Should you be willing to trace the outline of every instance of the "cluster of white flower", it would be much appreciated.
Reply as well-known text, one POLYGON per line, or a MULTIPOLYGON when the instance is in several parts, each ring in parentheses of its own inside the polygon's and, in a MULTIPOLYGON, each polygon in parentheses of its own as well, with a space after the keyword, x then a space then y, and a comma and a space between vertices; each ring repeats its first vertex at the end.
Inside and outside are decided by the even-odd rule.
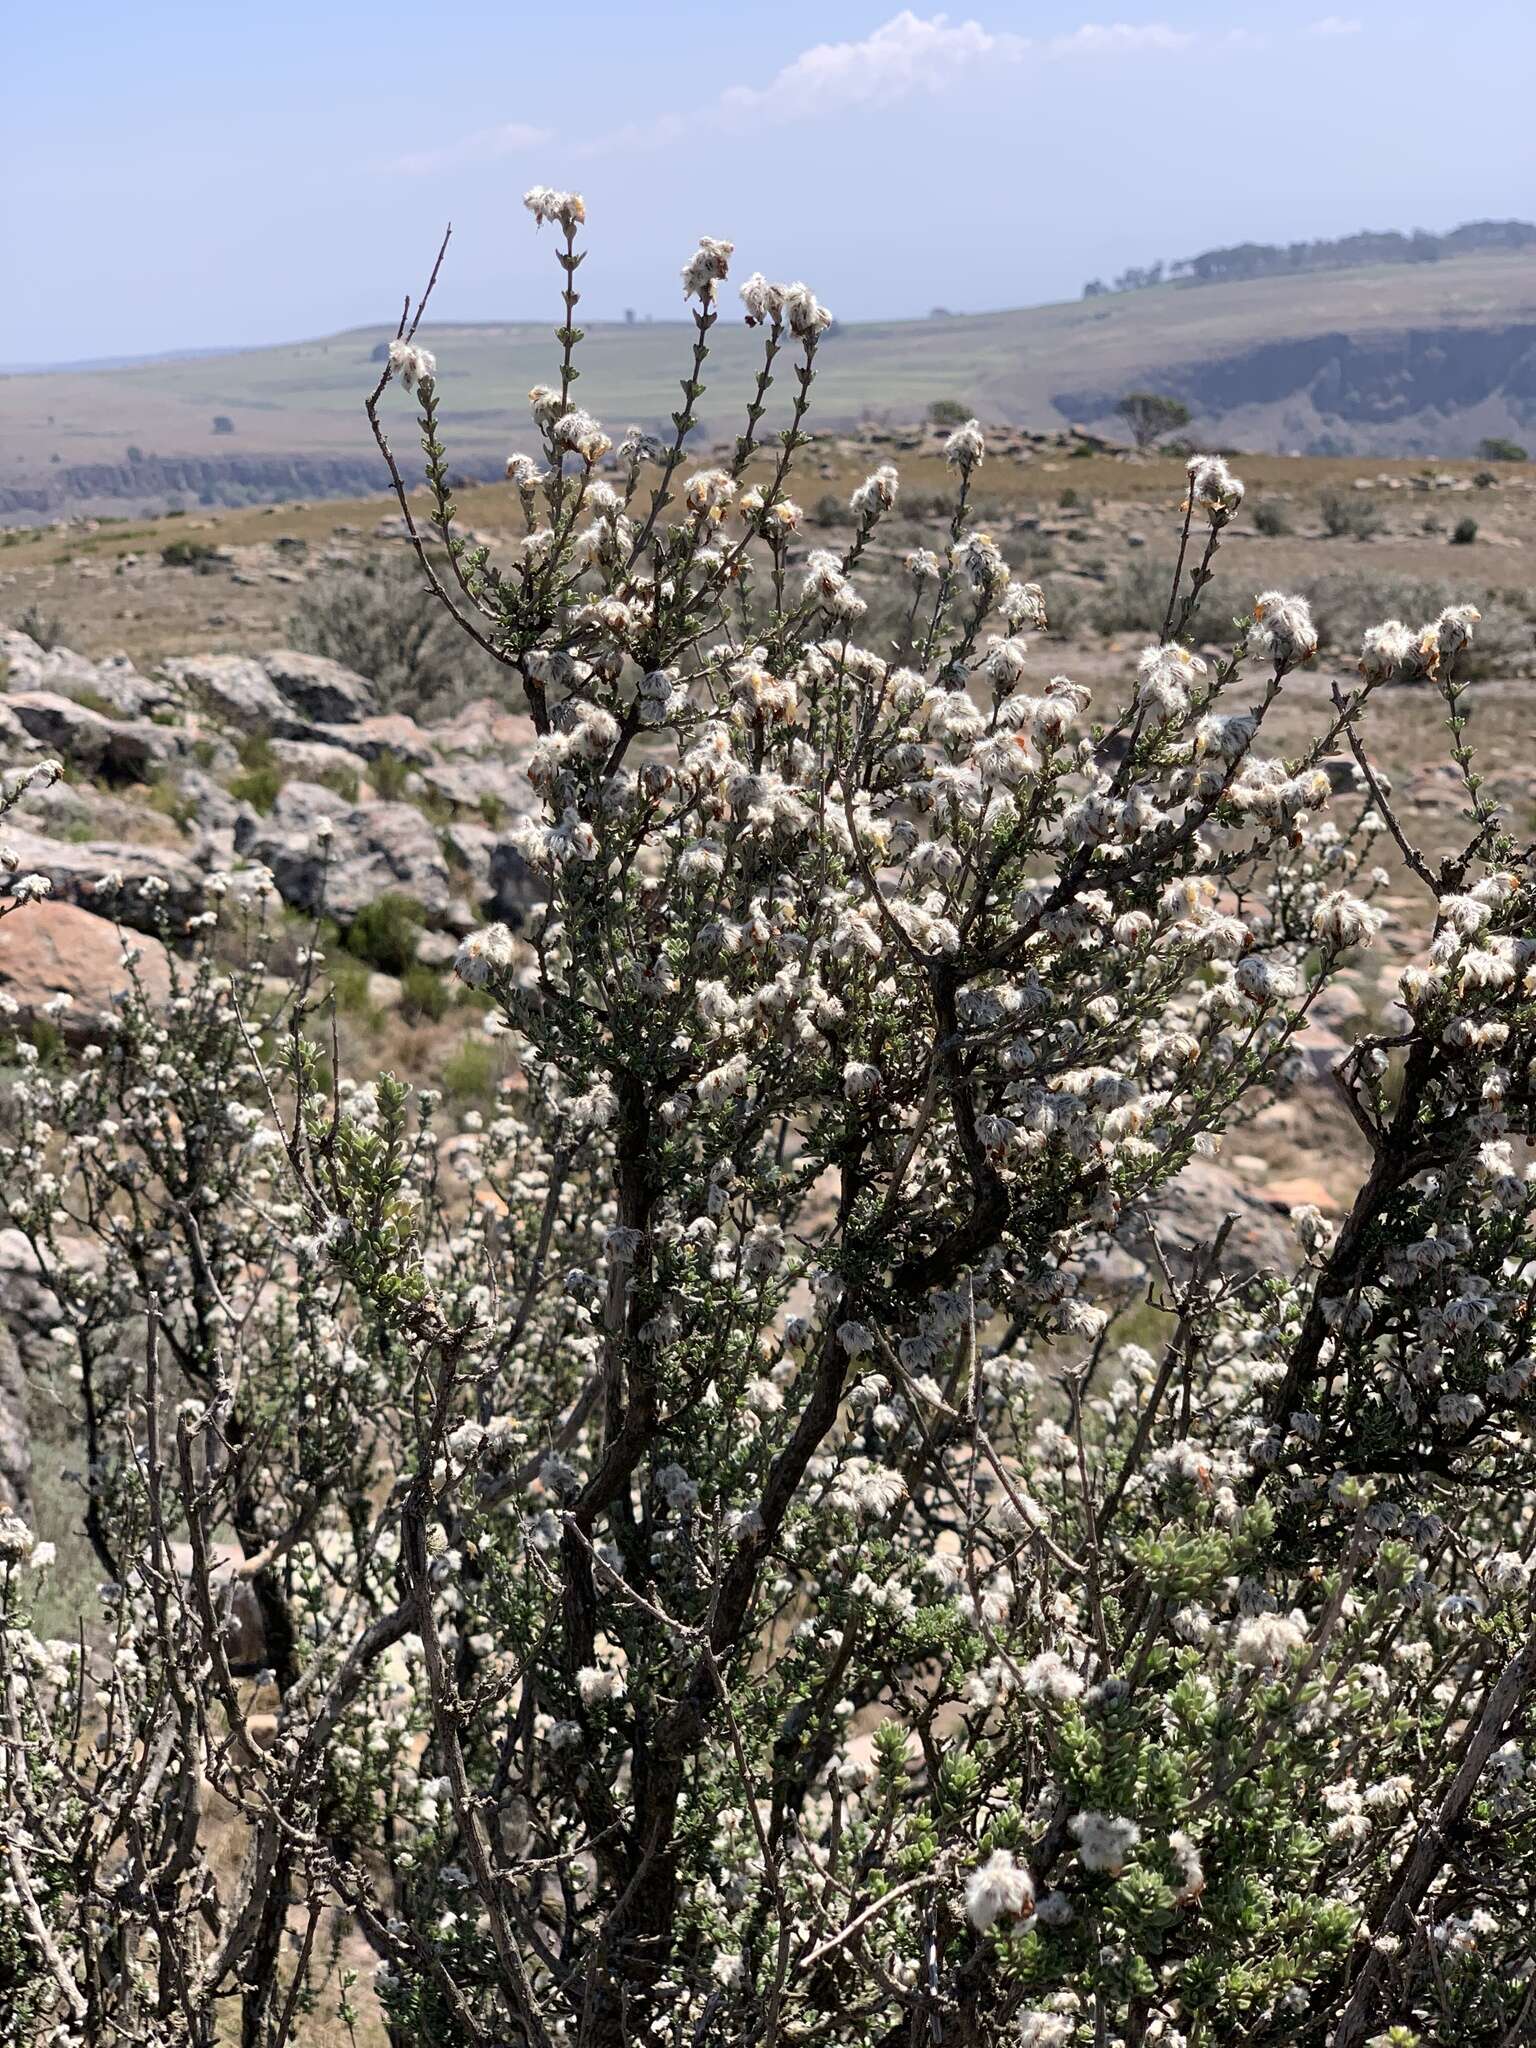
MULTIPOLYGON (((511 835, 537 884, 524 917, 465 937, 454 968, 500 1029, 507 1079, 446 1130, 442 1100, 385 1075, 356 1086, 305 1023, 324 960, 307 956, 297 1004, 272 1024, 264 874, 210 881, 219 922, 187 932, 163 1013, 135 989, 94 1055, 67 1068, 17 1047, 0 1150, 7 1220, 38 1269, 62 1399, 77 1401, 111 1627, 80 1647, 36 1640, 23 1616, 24 1536, 0 1522, 4 1745, 27 1785, 16 1850, 53 1950, 23 1934, 24 2022, 153 2036, 174 1983, 209 2039, 232 1999, 252 2040, 279 2032, 292 1899, 359 1914, 385 1963, 373 1992, 400 2033, 430 2009, 475 2038, 706 2040, 760 2031, 847 2048, 916 2037, 1165 2043, 1335 2028, 1349 1999, 1377 2023, 1517 2039, 1531 1974, 1524 1923, 1501 1900, 1533 1868, 1536 1777, 1526 1761, 1536 1402, 1532 864, 1468 775, 1469 850, 1431 870, 1434 919, 1390 1026, 1363 1034, 1338 1071, 1373 1164, 1339 1222, 1299 1204, 1293 1268, 1250 1278, 1228 1248, 1140 1237, 1143 1204, 1296 1070, 1300 1033, 1348 958, 1383 932, 1383 788, 1334 794, 1321 759, 1380 685, 1414 676, 1456 708, 1470 609, 1366 635, 1361 685, 1309 751, 1269 747, 1271 706, 1318 639, 1302 597, 1263 592, 1231 653, 1196 652, 1200 566, 1121 690, 1090 694, 1040 657, 1048 607, 968 509, 987 447, 974 420, 949 438, 959 506, 939 548, 902 534, 896 611, 881 610, 874 527, 904 519, 889 467, 853 491, 846 539, 803 549, 790 485, 826 312, 803 285, 742 287, 763 370, 738 454, 684 468, 730 245, 706 239, 683 273, 698 338, 673 441, 619 445, 571 399, 571 361, 529 400, 542 452, 507 464, 529 533, 508 565, 463 546, 455 587, 520 681, 538 737, 525 766, 537 802, 511 835), (232 1531, 265 1636, 248 1673, 227 1646, 210 1535, 232 1531), (766 452, 753 439, 784 337, 798 343, 790 425, 766 452), (234 1877, 196 1826, 205 1784, 239 1816, 248 1852, 234 1877), (214 1907, 276 1963, 208 1948, 214 1907), (183 1529, 194 1552, 186 1600, 167 1561, 183 1529), (82 1944, 112 1913, 123 1949, 82 1944)), ((1195 460, 1183 515, 1214 546, 1244 498, 1224 460, 1195 460)), ((527 198, 570 282, 581 200, 538 186, 527 198)), ((402 341, 393 373, 430 387, 436 365, 402 341)))

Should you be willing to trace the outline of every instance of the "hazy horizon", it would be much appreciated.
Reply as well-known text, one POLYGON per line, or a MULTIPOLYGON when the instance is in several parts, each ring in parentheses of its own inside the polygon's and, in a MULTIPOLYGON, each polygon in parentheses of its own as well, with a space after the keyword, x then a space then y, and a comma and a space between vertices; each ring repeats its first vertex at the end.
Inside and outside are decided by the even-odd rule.
POLYGON ((1076 296, 1087 278, 1237 240, 1288 241, 1379 228, 1433 227, 1529 211, 1536 167, 1521 95, 1536 49, 1536 18, 1507 0, 1462 7, 1453 38, 1427 0, 1300 7, 1123 4, 1097 21, 1066 0, 995 0, 974 17, 807 0, 725 11, 684 0, 643 17, 608 0, 585 10, 579 50, 556 17, 470 0, 442 24, 396 2, 210 11, 187 0, 153 0, 131 12, 87 1, 16 24, 9 42, 14 82, 0 219, 14 291, 0 351, 9 364, 50 364, 265 345, 394 319, 403 292, 418 289, 446 219, 457 231, 437 303, 442 320, 551 318, 555 270, 518 201, 534 181, 583 189, 591 211, 582 313, 593 320, 680 314, 676 271, 701 231, 735 239, 738 270, 807 278, 847 321, 1037 305, 1076 296), (1482 52, 1497 34, 1504 55, 1487 77, 1482 52))

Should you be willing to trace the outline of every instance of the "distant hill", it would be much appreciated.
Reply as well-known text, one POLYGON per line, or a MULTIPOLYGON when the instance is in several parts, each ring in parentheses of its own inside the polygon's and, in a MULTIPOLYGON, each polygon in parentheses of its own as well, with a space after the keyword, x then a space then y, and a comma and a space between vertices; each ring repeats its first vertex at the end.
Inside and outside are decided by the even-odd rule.
MULTIPOLYGON (((1485 435, 1536 436, 1536 248, 1475 249, 1424 263, 1399 262, 1207 284, 1198 290, 1175 284, 1021 311, 844 325, 826 342, 817 383, 821 424, 917 419, 935 399, 956 399, 986 418, 1042 429, 1071 424, 1116 434, 1115 403, 1128 389, 1158 389, 1186 400, 1199 436, 1253 450, 1444 456, 1472 453, 1485 435)), ((174 501, 236 503, 374 490, 381 473, 361 409, 384 324, 308 342, 122 367, 0 377, 0 519, 28 521, 87 509, 137 512, 174 501)), ((470 325, 437 324, 421 337, 438 352, 450 451, 465 476, 494 475, 510 449, 531 446, 525 394, 554 369, 553 319, 470 325)), ((671 323, 595 324, 582 348, 581 402, 613 425, 665 423, 686 365, 688 329, 671 323)), ((760 337, 728 318, 712 335, 702 412, 708 437, 736 432, 760 337)), ((403 399, 390 398, 396 450, 414 465, 417 434, 403 399)), ((772 396, 782 406, 792 383, 786 371, 772 396)))
POLYGON ((1324 270, 1355 269, 1399 263, 1422 264, 1483 250, 1530 250, 1536 247, 1536 224, 1509 220, 1472 222, 1440 234, 1423 231, 1365 231, 1341 238, 1300 241, 1285 245, 1246 243, 1213 249, 1191 257, 1126 270, 1109 285, 1093 279, 1084 288, 1084 298, 1155 286, 1164 282, 1210 284, 1273 276, 1292 276, 1324 270))

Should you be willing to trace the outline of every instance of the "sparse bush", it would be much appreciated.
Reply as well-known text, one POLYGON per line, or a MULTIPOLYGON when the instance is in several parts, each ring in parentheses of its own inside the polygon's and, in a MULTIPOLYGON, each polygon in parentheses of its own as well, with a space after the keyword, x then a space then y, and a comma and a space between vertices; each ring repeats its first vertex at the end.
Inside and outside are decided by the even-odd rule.
POLYGON ((1287 507, 1280 500, 1264 500, 1256 503, 1253 508, 1253 522, 1256 530, 1265 537, 1281 537, 1289 534, 1293 531, 1287 507))
POLYGON ((287 779, 287 772, 274 754, 270 736, 264 733, 256 733, 247 736, 239 745, 241 771, 230 780, 229 793, 236 801, 248 803, 259 812, 270 813, 287 779))
MULTIPOLYGON (((1220 460, 1198 460, 1152 643, 1104 702, 1034 661, 1043 605, 969 511, 984 439, 955 430, 953 544, 904 557, 910 617, 899 656, 869 645, 863 584, 898 481, 882 468, 858 492, 848 545, 788 560, 792 482, 827 316, 804 286, 742 288, 765 354, 802 392, 762 484, 744 487, 760 409, 728 465, 683 472, 729 248, 706 240, 686 268, 696 345, 672 444, 647 487, 632 443, 583 527, 610 441, 561 383, 533 396, 538 543, 517 577, 417 540, 421 573, 526 683, 540 808, 516 842, 537 886, 525 926, 468 937, 456 973, 496 1014, 426 1082, 351 1075, 310 957, 274 1015, 271 891, 260 871, 221 878, 170 969, 170 1001, 131 991, 90 1056, 14 1057, 0 1170, 4 1220, 34 1260, 106 1599, 78 1628, 37 1636, 33 1533, 0 1519, 0 1726, 8 1807, 0 1971, 17 2038, 287 2048, 288 2022, 343 1994, 345 2033, 434 2048, 897 2048, 1176 2044, 1335 2048, 1422 2036, 1485 2048, 1518 2041, 1531 2012, 1533 1605, 1536 1008, 1529 989, 1536 858, 1491 807, 1473 753, 1462 669, 1473 613, 1371 628, 1357 681, 1276 745, 1270 715, 1318 644, 1303 598, 1247 591, 1236 627, 1203 615, 1240 489, 1220 460), (1257 1272, 1235 1256, 1233 1218, 1185 1250, 1154 1218, 1167 1184, 1294 1080, 1317 1007, 1379 934, 1389 853, 1425 907, 1397 1018, 1335 1064, 1365 1158, 1337 1223, 1304 1205, 1257 1272), (1375 785, 1333 807, 1326 756, 1366 753, 1375 692, 1407 675, 1440 694, 1468 822, 1463 847, 1432 866, 1375 785), (359 1928, 380 1960, 366 1987, 345 1960, 359 1928)), ((414 396, 434 531, 453 533, 435 365, 405 324, 369 409, 414 396)), ((556 233, 571 337, 580 202, 538 187, 527 203, 556 233)), ((409 968, 412 919, 398 901, 348 935, 409 968)))
POLYGON ((15 627, 46 652, 62 645, 64 629, 62 621, 57 614, 45 614, 37 603, 31 601, 18 613, 15 627))
POLYGON ((965 403, 955 398, 941 398, 931 402, 928 408, 928 419, 936 428, 952 429, 961 426, 971 417, 971 408, 965 403))
POLYGON ((1374 538, 1385 530, 1385 520, 1376 501, 1367 494, 1348 492, 1329 491, 1324 493, 1320 501, 1320 511, 1325 533, 1332 538, 1350 537, 1362 541, 1374 538))
POLYGON ((235 425, 233 419, 229 416, 220 414, 213 417, 212 424, 212 431, 215 436, 233 435, 235 431, 235 425))
POLYGON ((460 1105, 488 1107, 494 1102, 499 1078, 499 1063, 493 1047, 480 1038, 468 1038, 443 1062, 442 1085, 449 1099, 460 1105))
POLYGON ((1482 460, 1492 462, 1526 462, 1529 458, 1528 449, 1508 437, 1495 436, 1484 438, 1479 444, 1477 453, 1482 460))
POLYGON ((188 539, 177 539, 165 545, 160 551, 162 564, 174 568, 187 567, 204 572, 217 562, 218 549, 209 543, 188 539))
POLYGON ((429 591, 414 557, 393 553, 363 565, 328 569, 303 588, 288 624, 287 635, 292 646, 328 656, 372 680, 385 709, 442 713, 470 697, 506 687, 506 670, 459 631, 429 591))
POLYGON ((1451 535, 1451 543, 1455 545, 1469 545, 1476 541, 1479 525, 1474 517, 1464 516, 1457 520, 1451 535))
POLYGON ((447 1013, 452 1003, 452 992, 441 974, 424 963, 413 961, 406 966, 402 977, 402 1012, 408 1021, 438 1021, 447 1013))

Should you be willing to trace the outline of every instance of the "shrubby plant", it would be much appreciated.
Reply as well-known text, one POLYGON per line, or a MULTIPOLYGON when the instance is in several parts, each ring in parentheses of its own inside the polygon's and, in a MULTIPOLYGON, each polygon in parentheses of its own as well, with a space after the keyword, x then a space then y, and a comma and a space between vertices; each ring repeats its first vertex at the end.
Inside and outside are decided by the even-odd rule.
POLYGON ((399 555, 366 564, 331 568, 302 590, 286 628, 289 644, 333 658, 370 678, 385 708, 444 709, 496 686, 500 668, 465 639, 425 587, 415 560, 399 555))
POLYGON ((5 1526, 0 1686, 6 1795, 0 1984, 16 2038, 272 2046, 338 2010, 352 2038, 440 2044, 1159 2044, 1516 2041, 1532 2022, 1532 1243, 1533 873, 1478 781, 1459 671, 1476 613, 1379 627, 1300 758, 1267 747, 1266 719, 1317 640, 1303 599, 1260 592, 1219 662, 1193 652, 1201 595, 1243 492, 1220 459, 1195 459, 1162 626, 1119 703, 1035 670, 1042 604, 967 512, 986 447, 974 421, 956 427, 948 549, 911 554, 894 644, 862 644, 867 560, 899 481, 882 467, 854 493, 841 543, 802 551, 790 492, 828 314, 805 285, 741 287, 763 354, 734 454, 717 468, 686 463, 732 248, 706 239, 683 272, 695 343, 671 437, 611 439, 576 402, 579 199, 535 190, 566 283, 558 367, 507 470, 528 534, 509 562, 458 535, 438 428, 438 369, 404 320, 368 409, 404 390, 419 408, 431 503, 425 529, 389 452, 424 578, 527 698, 541 811, 520 829, 543 899, 525 926, 471 936, 457 961, 518 1063, 493 1110, 447 1127, 431 1086, 340 1075, 313 953, 276 1009, 266 972, 271 892, 260 870, 213 878, 160 1009, 142 992, 72 1065, 20 1061, 1 1164, 8 1215, 58 1299, 58 1388, 83 1430, 86 1524, 106 1581, 102 1614, 73 1641, 35 1638, 31 1533, 5 1526), (1294 1269, 1242 1279, 1216 1241, 1182 1259, 1155 1239, 1148 1301, 1111 1285, 1108 1241, 1289 1073, 1316 1001, 1381 925, 1379 854, 1390 838, 1424 904, 1424 946, 1391 1024, 1360 1039, 1337 1075, 1370 1160, 1341 1224, 1298 1211, 1294 1269), (1441 692, 1466 795, 1466 845, 1432 868, 1392 813, 1362 738, 1371 697, 1410 673, 1441 692), (1334 805, 1323 759, 1347 747, 1360 793, 1334 805))

